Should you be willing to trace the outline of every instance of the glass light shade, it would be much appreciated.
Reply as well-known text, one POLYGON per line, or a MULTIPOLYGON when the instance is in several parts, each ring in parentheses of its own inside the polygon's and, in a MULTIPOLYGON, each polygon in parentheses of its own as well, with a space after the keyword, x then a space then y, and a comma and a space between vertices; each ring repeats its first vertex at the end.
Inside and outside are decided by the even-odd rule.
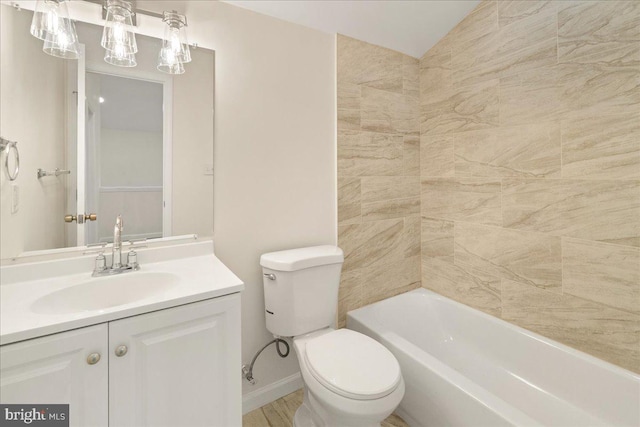
POLYGON ((179 60, 176 54, 173 49, 163 47, 160 51, 158 57, 158 61, 157 70, 170 74, 183 74, 185 71, 183 63, 179 60))
MULTIPOLYGON (((48 36, 45 40, 43 50, 46 53, 53 56, 65 59, 77 59, 80 57, 80 53, 79 43, 76 37, 71 37, 65 32, 60 32, 56 35, 48 36)), ((75 25, 71 23, 74 35, 75 33, 75 25)))
POLYGON ((123 0, 107 0, 107 15, 102 37, 101 44, 107 51, 123 51, 127 54, 133 54, 137 52, 137 46, 132 17, 132 8, 131 3, 123 0))
POLYGON ((34 36, 42 40, 55 36, 61 32, 67 33, 68 37, 73 36, 77 41, 77 36, 69 16, 67 1, 63 0, 38 0, 34 12, 30 29, 30 33, 34 36))
POLYGON ((121 48, 116 48, 118 49, 111 51, 106 49, 104 59, 104 61, 112 65, 123 67, 134 67, 138 64, 135 57, 135 53, 128 53, 121 48))
POLYGON ((186 17, 174 11, 170 12, 166 11, 163 14, 163 21, 166 25, 164 29, 164 34, 162 48, 164 51, 169 49, 173 51, 178 61, 184 64, 190 62, 191 58, 186 29, 187 24, 186 17))

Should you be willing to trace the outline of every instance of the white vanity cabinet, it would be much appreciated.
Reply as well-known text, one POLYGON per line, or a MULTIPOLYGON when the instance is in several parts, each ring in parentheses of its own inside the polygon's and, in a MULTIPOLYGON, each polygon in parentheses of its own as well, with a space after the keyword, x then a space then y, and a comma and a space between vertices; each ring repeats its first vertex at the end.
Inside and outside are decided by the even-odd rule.
POLYGON ((107 323, 3 346, 1 350, 0 401, 4 403, 70 403, 70 422, 72 426, 152 427, 171 426, 241 426, 240 344, 240 297, 238 293, 112 321, 107 323), (87 357, 95 353, 100 354, 100 360, 92 365, 87 357))
POLYGON ((7 404, 69 404, 70 424, 76 426, 108 427, 108 324, 101 324, 12 344, 0 347, 0 402, 7 404))
POLYGON ((240 351, 240 311, 239 294, 228 296, 115 321, 109 323, 109 413, 110 425, 120 427, 161 426, 241 426, 241 388, 239 370, 241 358, 240 351))

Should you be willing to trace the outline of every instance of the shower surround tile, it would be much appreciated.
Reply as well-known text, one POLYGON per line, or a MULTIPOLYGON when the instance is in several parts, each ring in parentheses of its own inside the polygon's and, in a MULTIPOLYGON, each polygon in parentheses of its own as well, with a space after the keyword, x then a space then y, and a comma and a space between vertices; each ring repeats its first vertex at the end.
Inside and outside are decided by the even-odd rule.
POLYGON ((422 246, 421 251, 423 257, 428 257, 441 258, 453 262, 454 252, 454 221, 449 221, 423 217, 421 221, 421 236, 422 246))
POLYGON ((338 180, 338 241, 345 253, 345 259, 339 294, 338 325, 343 326, 347 311, 420 286, 420 194, 420 134, 419 130, 420 60, 406 55, 340 35, 337 42, 338 180))
POLYGON ((557 66, 560 94, 562 118, 581 118, 596 115, 622 114, 630 112, 638 112, 640 103, 640 41, 634 44, 581 57, 569 63, 564 63, 557 66))
POLYGON ((361 123, 360 110, 338 109, 337 112, 337 127, 338 131, 359 131, 361 127, 361 123))
POLYGON ((420 129, 422 135, 436 135, 450 133, 484 129, 495 127, 499 125, 499 80, 491 80, 474 85, 456 88, 444 89, 440 100, 434 105, 422 106, 420 129))
POLYGON ((564 271, 563 284, 565 293, 569 294, 640 315, 640 248, 628 247, 567 238, 563 238, 562 247, 562 252, 564 271))
POLYGON ((395 263, 383 265, 376 265, 371 268, 361 270, 362 276, 362 285, 365 290, 363 297, 362 305, 367 305, 421 287, 421 275, 420 256, 418 255, 395 263))
POLYGON ((572 347, 579 349, 628 369, 637 371, 640 363, 640 316, 566 294, 561 295, 509 280, 502 280, 502 317, 506 320, 572 347))
POLYGON ((597 116, 592 116, 588 118, 562 121, 562 176, 567 178, 606 179, 640 179, 640 112, 632 112, 624 114, 597 116))
POLYGON ((425 135, 421 137, 420 150, 420 165, 422 177, 453 177, 455 173, 454 138, 450 135, 439 135, 433 136, 425 135))
POLYGON ((455 223, 455 248, 454 253, 456 265, 473 268, 499 278, 513 280, 536 287, 559 293, 562 293, 562 251, 561 238, 540 233, 523 232, 460 222, 455 223))
POLYGON ((418 108, 418 98, 406 95, 389 92, 366 87, 362 87, 361 98, 361 126, 362 130, 382 133, 405 134, 418 134, 419 128, 416 112, 418 108))
POLYGON ((404 162, 403 155, 404 143, 402 135, 393 135, 364 132, 340 132, 338 136, 337 160, 338 164, 338 176, 373 176, 402 175, 404 162))
POLYGON ((420 137, 417 135, 404 135, 403 140, 404 144, 403 149, 403 174, 406 176, 420 176, 420 137))
POLYGON ((338 180, 338 224, 343 225, 353 223, 358 223, 362 221, 361 212, 361 179, 352 177, 340 177, 338 180))
POLYGON ((419 97, 419 92, 420 88, 419 81, 420 66, 419 59, 404 55, 403 58, 403 94, 418 99, 419 97))
POLYGON ((443 52, 429 57, 428 59, 421 61, 420 66, 420 83, 419 81, 421 95, 420 106, 423 111, 428 111, 439 110, 447 106, 448 93, 453 89, 453 82, 451 74, 451 48, 443 52))
POLYGON ((561 167, 561 144, 560 127, 557 122, 497 128, 491 130, 460 133, 455 135, 455 172, 456 176, 517 177, 542 178, 546 177, 551 178, 560 177, 561 167))
POLYGON ((505 77, 544 66, 555 65, 557 61, 557 27, 555 10, 545 13, 538 13, 485 34, 478 38, 460 41, 454 39, 451 59, 452 77, 455 85, 463 86, 497 78, 505 77))
POLYGON ((596 1, 592 2, 559 2, 558 23, 558 35, 559 59, 563 62, 596 53, 640 42, 640 4, 636 1, 596 1))
POLYGON ((337 86, 337 104, 341 109, 356 110, 360 110, 360 105, 361 89, 360 85, 342 82, 337 86))
POLYGON ((422 286, 450 298, 497 317, 501 316, 501 288, 500 279, 478 270, 463 268, 446 259, 422 257, 422 286))
POLYGON ((557 121, 562 112, 562 105, 560 95, 559 70, 555 67, 543 67, 500 79, 500 98, 499 105, 500 125, 507 126, 557 121))
POLYGON ((420 197, 420 177, 408 176, 395 177, 391 176, 389 177, 362 177, 362 199, 363 203, 382 202, 395 199, 416 198, 420 197))
POLYGON ((553 12, 557 12, 557 6, 556 1, 549 0, 541 1, 519 0, 503 0, 498 2, 498 18, 499 26, 503 27, 507 25, 512 24, 521 20, 540 13, 553 12))
POLYGON ((398 93, 403 93, 403 54, 338 34, 337 39, 337 60, 338 64, 337 71, 338 84, 347 83, 398 93))
POLYGON ((358 269, 355 270, 343 272, 341 276, 341 281, 338 298, 338 327, 341 328, 346 326, 346 313, 349 311, 363 306, 362 289, 362 270, 358 269))
POLYGON ((353 269, 369 267, 376 264, 382 264, 395 262, 404 259, 404 219, 392 219, 381 221, 372 221, 338 227, 338 244, 344 252, 344 258, 343 271, 348 271, 353 269))
POLYGON ((522 230, 548 233, 552 235, 578 238, 640 247, 640 181, 610 181, 505 179, 502 186, 503 222, 504 227, 522 230))
POLYGON ((477 39, 498 29, 498 5, 499 1, 484 1, 479 4, 476 9, 464 18, 457 26, 453 28, 449 34, 453 41, 467 41, 477 39))
POLYGON ((379 202, 365 203, 362 204, 362 217, 363 221, 372 221, 389 219, 394 218, 403 218, 407 216, 420 214, 420 197, 411 198, 387 200, 379 202))
POLYGON ((499 180, 468 178, 422 178, 422 216, 450 220, 473 222, 500 226, 502 222, 501 201, 501 185, 499 180))

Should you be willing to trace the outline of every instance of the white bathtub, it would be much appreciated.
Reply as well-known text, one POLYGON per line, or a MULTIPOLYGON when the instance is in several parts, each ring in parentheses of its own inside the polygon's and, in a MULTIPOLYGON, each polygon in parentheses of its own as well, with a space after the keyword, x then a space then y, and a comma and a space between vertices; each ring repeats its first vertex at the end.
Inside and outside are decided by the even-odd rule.
POLYGON ((412 426, 582 426, 640 426, 640 376, 546 338, 503 321, 424 289, 418 289, 348 313, 347 327, 370 336, 387 346, 399 360, 407 391, 397 412, 412 426))

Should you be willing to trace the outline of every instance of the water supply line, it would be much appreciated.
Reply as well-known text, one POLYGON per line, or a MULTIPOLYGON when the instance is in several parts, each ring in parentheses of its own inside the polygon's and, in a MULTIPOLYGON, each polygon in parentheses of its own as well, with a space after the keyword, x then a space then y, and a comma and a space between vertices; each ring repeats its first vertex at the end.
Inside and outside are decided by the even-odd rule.
POLYGON ((286 358, 290 352, 290 348, 288 343, 283 339, 277 337, 268 343, 264 346, 256 353, 251 362, 248 369, 246 365, 242 365, 242 374, 245 379, 253 385, 255 385, 256 382, 253 376, 253 368, 256 361, 259 355, 271 344, 276 343, 276 350, 278 354, 281 358, 286 358), (285 352, 281 351, 280 346, 281 342, 285 347, 285 352))

